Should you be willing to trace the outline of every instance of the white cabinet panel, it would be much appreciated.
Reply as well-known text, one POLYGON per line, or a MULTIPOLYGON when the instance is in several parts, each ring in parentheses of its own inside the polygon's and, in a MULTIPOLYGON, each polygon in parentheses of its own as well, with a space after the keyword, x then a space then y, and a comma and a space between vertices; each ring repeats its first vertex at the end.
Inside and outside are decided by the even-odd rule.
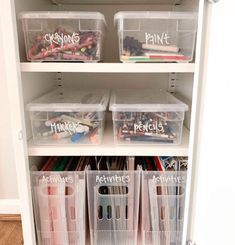
POLYGON ((198 245, 209 245, 234 244, 234 228, 235 214, 234 210, 235 204, 235 187, 234 189, 235 180, 234 176, 235 170, 235 162, 234 158, 235 146, 234 142, 235 138, 234 122, 235 116, 235 97, 234 93, 235 89, 234 72, 235 68, 234 63, 235 51, 233 47, 235 34, 234 31, 235 15, 234 14, 235 4, 234 0, 221 0, 211 8, 211 21, 208 48, 208 56, 207 73, 203 82, 205 85, 204 96, 201 114, 202 118, 202 124, 201 139, 199 147, 199 155, 198 162, 199 166, 198 177, 198 182, 196 187, 194 231, 191 239, 198 245))
MULTIPOLYGON (((0 58, 0 111, 1 115, 0 128, 0 199, 17 199, 18 195, 16 179, 16 175, 14 158, 12 153, 13 149, 12 134, 12 129, 10 123, 10 119, 9 110, 10 110, 8 97, 6 92, 7 90, 7 83, 5 73, 5 67, 4 60, 0 58)), ((0 51, 2 54, 4 49, 1 36, 0 37, 0 51)), ((0 24, 2 20, 0 16, 0 24)), ((0 28, 0 33, 2 33, 1 30, 1 25, 0 28)), ((1 208, 0 211, 1 213, 1 208)))

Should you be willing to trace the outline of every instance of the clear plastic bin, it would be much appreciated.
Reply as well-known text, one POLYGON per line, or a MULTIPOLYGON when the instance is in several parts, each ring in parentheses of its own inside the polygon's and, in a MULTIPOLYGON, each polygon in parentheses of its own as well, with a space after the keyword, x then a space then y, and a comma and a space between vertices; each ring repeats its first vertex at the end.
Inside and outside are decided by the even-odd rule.
POLYGON ((182 245, 182 237, 185 202, 185 193, 187 173, 186 171, 177 172, 173 171, 162 172, 152 171, 142 171, 142 205, 141 212, 142 220, 141 224, 142 236, 142 245, 153 245, 157 244, 166 245, 182 245))
POLYGON ((66 89, 62 90, 55 90, 43 96, 27 105, 27 109, 30 113, 30 117, 34 142, 36 144, 56 145, 59 144, 100 144, 102 139, 105 119, 105 113, 109 97, 108 91, 104 90, 88 90, 84 91, 80 90, 75 90, 66 89))
POLYGON ((138 228, 139 203, 140 187, 140 171, 93 171, 89 170, 87 173, 87 184, 88 200, 90 232, 91 245, 135 245, 137 244, 138 228))
POLYGON ((119 46, 120 60, 123 62, 188 62, 192 61, 194 52, 195 42, 197 17, 196 13, 190 12, 177 12, 137 11, 130 12, 126 11, 122 12, 118 12, 114 18, 117 25, 119 40, 119 46))
POLYGON ((188 110, 188 106, 168 93, 160 90, 118 90, 113 92, 110 103, 110 109, 112 113, 114 132, 114 139, 117 144, 176 144, 180 144, 181 142, 184 114, 188 110))
POLYGON ((102 58, 102 45, 105 28, 105 18, 100 12, 64 12, 60 11, 48 12, 41 11, 43 12, 22 12, 19 17, 22 21, 27 57, 28 61, 70 61, 93 62, 99 62, 102 58))
POLYGON ((34 171, 31 173, 32 185, 32 189, 34 209, 34 214, 36 227, 38 245, 86 245, 86 218, 85 207, 86 203, 85 172, 52 172, 34 171))

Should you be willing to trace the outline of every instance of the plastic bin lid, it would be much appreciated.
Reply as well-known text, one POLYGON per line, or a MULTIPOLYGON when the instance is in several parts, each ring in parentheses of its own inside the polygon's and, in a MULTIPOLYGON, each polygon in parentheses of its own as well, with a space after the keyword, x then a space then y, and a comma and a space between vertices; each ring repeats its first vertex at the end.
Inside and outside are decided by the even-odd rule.
POLYGON ((114 21, 116 22, 117 20, 124 19, 196 19, 197 17, 197 13, 195 12, 186 12, 160 11, 123 11, 116 13, 114 16, 114 21))
POLYGON ((163 112, 177 111, 177 112, 182 111, 188 111, 188 106, 179 100, 169 93, 162 90, 117 90, 112 93, 109 110, 113 111, 126 112, 130 111, 133 112, 155 112, 159 111, 163 112))
POLYGON ((105 18, 103 14, 99 12, 95 12, 79 11, 81 12, 75 11, 33 11, 31 12, 23 12, 19 14, 19 18, 22 19, 89 19, 103 20, 105 23, 105 18))
POLYGON ((105 111, 109 100, 109 90, 76 90, 66 89, 60 90, 58 89, 46 94, 30 103, 25 108, 29 111, 55 111, 59 112, 82 111, 86 112, 93 111, 105 111))

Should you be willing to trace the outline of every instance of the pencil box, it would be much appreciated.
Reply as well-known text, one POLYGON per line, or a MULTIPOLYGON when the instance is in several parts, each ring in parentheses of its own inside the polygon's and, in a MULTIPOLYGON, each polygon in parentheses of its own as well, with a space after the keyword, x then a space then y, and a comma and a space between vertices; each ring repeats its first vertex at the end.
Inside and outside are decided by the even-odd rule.
POLYGON ((188 106, 169 93, 162 90, 149 90, 145 89, 137 90, 139 89, 130 90, 121 89, 113 91, 110 101, 109 109, 112 111, 114 138, 116 144, 126 145, 129 144, 139 144, 174 145, 179 145, 181 142, 184 117, 185 113, 188 109, 188 106))

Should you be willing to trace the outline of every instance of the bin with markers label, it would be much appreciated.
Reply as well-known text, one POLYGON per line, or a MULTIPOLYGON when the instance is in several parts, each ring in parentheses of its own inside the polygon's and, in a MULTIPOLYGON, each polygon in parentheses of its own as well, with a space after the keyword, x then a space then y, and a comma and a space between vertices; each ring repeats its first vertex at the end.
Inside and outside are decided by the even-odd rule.
POLYGON ((109 98, 109 92, 105 90, 80 90, 64 89, 62 90, 58 89, 42 96, 27 105, 27 109, 31 115, 30 116, 33 140, 35 144, 54 145, 66 145, 71 144, 75 145, 82 144, 86 145, 88 144, 93 145, 101 143, 103 134, 105 119, 105 113, 109 98))
POLYGON ((142 187, 141 222, 142 245, 153 245, 157 244, 166 245, 182 245, 183 225, 184 219, 185 199, 187 171, 142 171, 142 187))
POLYGON ((123 11, 117 13, 114 18, 117 27, 119 42, 119 48, 120 60, 123 62, 188 62, 192 61, 194 52, 197 21, 197 15, 193 12, 171 12, 149 11, 123 11))
POLYGON ((161 90, 139 90, 115 90, 112 94, 109 108, 112 112, 114 139, 117 144, 154 144, 177 145, 181 143, 183 124, 185 111, 188 111, 188 106, 169 93, 161 90))
POLYGON ((36 232, 37 244, 42 245, 50 245, 54 244, 59 245, 86 245, 86 200, 85 171, 78 172, 56 171, 31 171, 32 189, 32 194, 34 210, 34 215, 36 227, 36 232))
POLYGON ((19 15, 19 17, 22 21, 27 59, 30 61, 49 61, 53 62, 58 61, 68 61, 91 62, 97 62, 102 60, 102 48, 105 29, 105 20, 104 15, 98 12, 78 12, 50 11, 52 12, 44 11, 38 12, 24 12, 19 15))
POLYGON ((87 170, 87 182, 88 204, 90 235, 91 245, 109 244, 118 245, 137 245, 138 233, 139 200, 140 196, 140 184, 141 172, 140 170, 126 171, 99 171, 87 170))

